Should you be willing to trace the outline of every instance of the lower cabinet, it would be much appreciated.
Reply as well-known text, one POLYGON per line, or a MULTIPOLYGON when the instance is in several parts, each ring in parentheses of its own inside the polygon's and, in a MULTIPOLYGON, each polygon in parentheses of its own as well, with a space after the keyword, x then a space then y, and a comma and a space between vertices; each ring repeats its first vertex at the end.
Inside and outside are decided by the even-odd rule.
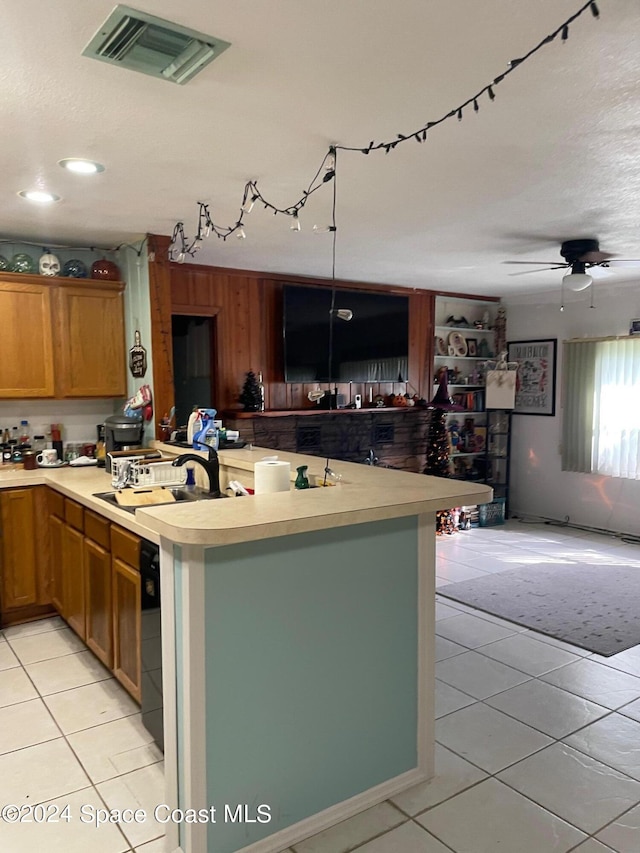
POLYGON ((111 554, 100 545, 85 537, 84 542, 84 564, 86 591, 86 644, 102 662, 106 666, 111 669, 113 665, 112 597, 111 554))
MULTIPOLYGON (((48 514, 49 569, 51 600, 59 613, 104 665, 109 668, 133 698, 141 702, 141 617, 140 538, 52 489, 48 489, 48 514)), ((30 600, 36 593, 25 582, 19 592, 30 600)), ((12 537, 12 546, 17 547, 18 538, 12 537)), ((35 537, 27 536, 33 548, 35 537)), ((12 565, 18 565, 12 555, 12 565)))
POLYGON ((62 524, 62 564, 64 611, 63 616, 71 628, 85 641, 86 635, 85 581, 84 562, 84 537, 82 532, 68 524, 62 524))
POLYGON ((48 614, 51 610, 51 584, 49 574, 49 540, 45 502, 46 498, 45 486, 33 486, 8 489, 0 491, 0 622, 5 625, 48 614))
POLYGON ((141 662, 140 658, 141 640, 141 583, 139 571, 117 558, 113 558, 113 589, 114 675, 137 701, 141 702, 141 662))
POLYGON ((114 654, 113 671, 115 676, 120 682, 137 701, 141 702, 141 597, 140 558, 140 538, 112 524, 111 536, 113 591, 113 620, 114 654))
POLYGON ((84 562, 86 625, 86 644, 102 662, 106 666, 112 670, 113 664, 112 595, 112 577, 110 543, 110 522, 103 517, 89 510, 84 510, 84 562))
POLYGON ((66 619, 66 612, 64 604, 63 581, 63 533, 64 521, 58 516, 50 514, 49 521, 50 563, 51 589, 51 600, 53 605, 62 617, 66 619))

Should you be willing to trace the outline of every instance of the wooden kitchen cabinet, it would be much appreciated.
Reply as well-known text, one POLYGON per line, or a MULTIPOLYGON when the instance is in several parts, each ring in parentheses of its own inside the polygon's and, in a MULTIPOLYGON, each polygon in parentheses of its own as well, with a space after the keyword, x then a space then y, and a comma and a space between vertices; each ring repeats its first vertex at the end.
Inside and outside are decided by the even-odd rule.
POLYGON ((50 284, 41 282, 28 283, 23 280, 14 281, 4 278, 0 283, 0 316, 2 320, 2 334, 0 338, 0 398, 53 397, 55 393, 52 324, 52 289, 50 284))
POLYGON ((4 322, 0 341, 0 399, 25 398, 126 397, 126 354, 124 324, 124 283, 73 279, 59 277, 45 278, 35 275, 0 272, 0 316, 4 322))
POLYGON ((141 579, 139 571, 140 538, 114 525, 111 533, 113 592, 113 624, 114 652, 113 671, 115 676, 136 701, 141 702, 141 579))
POLYGON ((126 365, 123 296, 124 284, 117 282, 90 282, 79 284, 76 280, 73 284, 61 283, 56 288, 56 381, 57 397, 126 397, 126 365))
POLYGON ((110 522, 103 517, 89 510, 84 510, 84 562, 85 584, 86 626, 86 644, 102 662, 106 666, 111 669, 113 665, 112 584, 112 572, 110 548, 110 522))
POLYGON ((66 618, 64 602, 63 573, 63 531, 64 523, 62 519, 54 515, 49 515, 49 522, 50 554, 50 570, 52 582, 51 589, 51 600, 53 605, 62 617, 66 618))
POLYGON ((62 546, 62 580, 64 607, 64 617, 71 628, 84 640, 86 639, 86 613, 85 590, 84 551, 84 537, 82 524, 83 512, 82 507, 78 504, 65 498, 65 522, 62 526, 61 532, 62 546))
POLYGON ((2 611, 36 604, 38 598, 36 550, 37 546, 34 525, 34 498, 31 488, 18 488, 0 492, 0 503, 2 519, 2 542, 3 562, 2 585, 2 611))
POLYGON ((102 662, 106 666, 111 669, 113 665, 112 600, 112 570, 110 553, 92 540, 84 537, 84 559, 86 610, 86 644, 102 662))
POLYGON ((62 529, 64 524, 64 497, 58 492, 50 488, 46 488, 47 510, 49 521, 49 569, 51 602, 60 615, 65 618, 63 579, 62 529))
POLYGON ((44 486, 4 489, 0 495, 0 614, 4 625, 27 620, 39 616, 48 615, 51 611, 51 586, 49 568, 49 538, 47 526, 46 501, 46 490, 44 486))

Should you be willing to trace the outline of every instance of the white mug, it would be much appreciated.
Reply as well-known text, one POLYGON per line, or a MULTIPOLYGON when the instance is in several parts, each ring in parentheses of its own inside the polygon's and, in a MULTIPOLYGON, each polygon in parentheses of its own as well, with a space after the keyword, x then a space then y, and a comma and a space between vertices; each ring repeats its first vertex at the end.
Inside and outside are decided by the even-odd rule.
POLYGON ((58 459, 57 450, 52 448, 42 450, 37 456, 36 459, 39 465, 53 465, 57 463, 58 459))

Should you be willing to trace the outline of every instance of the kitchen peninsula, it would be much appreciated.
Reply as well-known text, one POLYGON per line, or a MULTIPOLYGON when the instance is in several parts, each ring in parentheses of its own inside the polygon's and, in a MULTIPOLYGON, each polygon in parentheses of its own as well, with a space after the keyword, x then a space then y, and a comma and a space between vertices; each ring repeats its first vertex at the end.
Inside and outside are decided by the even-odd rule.
MULTIPOLYGON (((137 510, 134 516, 93 496, 109 487, 109 475, 92 469, 0 473, 0 489, 43 484, 136 535, 160 544, 161 564, 166 803, 175 809, 216 809, 215 822, 166 822, 167 850, 188 853, 275 853, 432 776, 434 732, 434 597, 435 511, 455 505, 490 501, 492 494, 487 486, 344 462, 331 462, 344 481, 335 486, 234 499, 175 504, 137 510)), ((220 451, 223 490, 230 478, 252 487, 254 464, 270 451, 258 448, 220 451)), ((279 459, 291 462, 292 480, 299 465, 307 465, 311 481, 323 472, 323 458, 278 452, 279 459)), ((175 446, 157 445, 168 454, 177 455, 175 446)))
MULTIPOLYGON (((275 853, 433 775, 434 711, 434 601, 435 511, 452 506, 489 501, 493 492, 486 486, 343 462, 331 463, 344 480, 338 486, 139 510, 135 519, 160 537, 166 757, 168 801, 180 808, 218 808, 217 822, 168 824, 169 847, 192 853, 275 853), (246 807, 244 823, 224 821, 224 805, 246 807), (267 806, 270 822, 259 822, 258 806, 267 806)), ((270 451, 259 449, 220 451, 223 476, 253 486, 253 465, 270 451)), ((296 467, 308 464, 311 481, 323 471, 324 459, 279 452, 278 457, 296 467)))

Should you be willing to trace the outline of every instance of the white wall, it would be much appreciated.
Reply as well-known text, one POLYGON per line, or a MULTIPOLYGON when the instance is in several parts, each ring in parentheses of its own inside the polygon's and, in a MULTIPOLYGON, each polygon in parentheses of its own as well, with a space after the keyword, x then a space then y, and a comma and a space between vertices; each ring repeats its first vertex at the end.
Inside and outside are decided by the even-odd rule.
POLYGON ((571 338, 628 334, 630 319, 640 317, 640 281, 612 286, 601 281, 594 287, 595 308, 591 308, 589 291, 578 294, 566 294, 564 311, 560 312, 560 288, 553 294, 504 300, 507 310, 507 337, 509 341, 557 338, 558 344, 556 403, 556 417, 514 415, 512 419, 511 474, 511 512, 560 520, 568 519, 574 524, 618 532, 640 534, 640 481, 561 471, 560 449, 562 408, 562 341, 571 338))

